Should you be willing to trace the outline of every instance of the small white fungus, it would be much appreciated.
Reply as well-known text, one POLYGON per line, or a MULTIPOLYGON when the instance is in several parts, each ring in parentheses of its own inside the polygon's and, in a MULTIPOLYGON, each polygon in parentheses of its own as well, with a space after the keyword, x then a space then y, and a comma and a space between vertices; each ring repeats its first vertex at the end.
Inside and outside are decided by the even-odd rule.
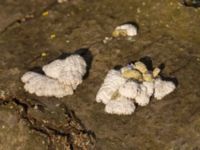
POLYGON ((143 106, 144 106, 148 105, 150 100, 150 96, 148 94, 147 88, 143 85, 141 83, 140 88, 140 89, 137 96, 136 95, 135 101, 138 105, 143 106))
POLYGON ((135 25, 131 24, 122 24, 124 25, 117 26, 113 32, 113 36, 115 37, 122 36, 131 36, 129 37, 133 36, 136 36, 137 34, 137 27, 135 25))
POLYGON ((148 96, 152 97, 151 96, 153 95, 154 91, 154 81, 148 81, 150 82, 145 81, 141 84, 144 85, 146 87, 148 96))
POLYGON ((114 100, 109 101, 106 105, 105 108, 105 112, 109 113, 110 114, 126 115, 128 115, 132 114, 135 110, 135 106, 132 100, 129 99, 124 97, 120 97, 114 100))
POLYGON ((42 68, 46 75, 53 78, 57 79, 60 82, 64 84, 71 85, 75 90, 78 84, 82 83, 82 78, 86 72, 86 63, 84 59, 79 55, 72 55, 70 56, 63 60, 56 60, 52 62, 51 63, 46 65, 42 68))
POLYGON ((134 81, 129 81, 127 82, 122 86, 119 88, 119 92, 122 96, 133 99, 137 96, 138 92, 139 84, 134 81))
POLYGON ((96 101, 99 102, 103 102, 104 104, 108 103, 111 99, 113 95, 119 88, 121 86, 126 82, 126 81, 127 80, 122 77, 120 72, 116 70, 110 70, 107 75, 105 79, 104 78, 104 82, 98 92, 96 97, 96 101))
POLYGON ((27 91, 32 94, 34 93, 38 96, 54 96, 59 98, 63 97, 67 95, 72 95, 73 93, 73 91, 72 87, 61 84, 56 80, 48 77, 44 75, 39 74, 34 72, 26 72, 22 77, 22 82, 24 82, 25 83, 24 88, 27 91))
POLYGON ((154 84, 155 89, 154 96, 156 99, 160 100, 167 95, 175 90, 176 86, 175 85, 172 81, 165 81, 159 78, 155 80, 155 86, 154 84))
POLYGON ((60 97, 58 98, 68 95, 72 95, 74 90, 76 89, 78 85, 82 83, 82 79, 86 72, 86 63, 84 59, 79 55, 72 55, 62 60, 56 60, 46 65, 42 68, 45 74, 46 75, 42 75, 37 73, 32 72, 28 72, 23 75, 21 79, 25 84, 24 89, 25 87, 25 90, 32 94, 33 93, 34 93, 38 96, 51 96, 60 97))

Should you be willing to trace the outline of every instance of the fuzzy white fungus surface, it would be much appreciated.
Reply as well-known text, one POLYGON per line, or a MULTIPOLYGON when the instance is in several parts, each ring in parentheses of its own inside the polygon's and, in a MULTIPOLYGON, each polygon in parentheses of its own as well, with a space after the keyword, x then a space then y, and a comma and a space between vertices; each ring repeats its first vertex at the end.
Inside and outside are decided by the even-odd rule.
POLYGON ((150 82, 145 81, 141 84, 145 87, 146 87, 148 96, 152 97, 151 96, 153 95, 154 91, 154 81, 150 82))
POLYGON ((150 98, 150 96, 148 94, 147 88, 143 85, 141 83, 140 88, 138 94, 135 99, 136 103, 141 106, 145 106, 149 104, 150 98))
POLYGON ((131 81, 129 81, 127 82, 119 88, 119 92, 122 96, 133 99, 137 96, 139 87, 139 84, 137 82, 131 81))
POLYGON ((155 86, 154 84, 155 89, 154 96, 156 99, 160 100, 167 95, 174 91, 176 87, 174 83, 170 81, 164 81, 159 78, 155 80, 155 86))
POLYGON ((42 68, 45 74, 46 75, 42 75, 34 72, 28 72, 23 75, 21 79, 25 84, 24 89, 25 87, 25 90, 32 94, 34 93, 38 96, 54 96, 59 98, 68 95, 72 95, 74 90, 76 89, 78 85, 82 83, 82 79, 86 72, 86 68, 87 66, 85 60, 79 55, 72 55, 62 60, 56 60, 46 65, 42 68))
POLYGON ((105 108, 105 112, 109 113, 110 114, 126 115, 128 115, 132 114, 135 110, 135 105, 132 100, 129 99, 124 97, 119 97, 118 99, 109 101, 106 105, 105 108))
POLYGON ((108 113, 121 115, 130 114, 134 112, 135 108, 135 107, 134 103, 136 103, 140 106, 145 106, 149 104, 151 97, 154 97, 159 100, 161 99, 165 96, 174 91, 176 87, 175 84, 171 81, 166 81, 160 78, 159 74, 161 69, 157 68, 156 67, 153 71, 149 71, 146 66, 141 62, 139 61, 132 64, 130 64, 126 65, 128 66, 122 67, 120 71, 114 70, 110 70, 107 75, 97 94, 96 99, 97 102, 101 102, 105 104, 105 111, 108 113), (140 75, 142 76, 137 76, 140 75))
POLYGON ((115 31, 120 30, 118 31, 122 30, 125 31, 127 36, 136 36, 137 34, 137 27, 135 25, 131 24, 122 24, 124 25, 117 26, 115 29, 115 31))
POLYGON ((96 99, 97 102, 101 102, 105 104, 109 102, 110 101, 112 96, 114 93, 115 92, 126 82, 126 78, 125 80, 121 75, 119 71, 115 70, 110 70, 107 75, 105 79, 104 78, 104 82, 99 90, 97 94, 96 99))
POLYGON ((72 55, 63 60, 56 60, 52 62, 51 63, 46 65, 42 68, 46 75, 53 78, 57 79, 61 83, 69 85, 73 87, 73 89, 77 89, 76 88, 81 82, 82 84, 82 78, 86 72, 86 66, 87 66, 85 61, 82 56, 76 55, 72 55))
POLYGON ((44 75, 39 74, 34 72, 26 72, 22 77, 22 82, 24 82, 25 83, 24 88, 27 91, 32 94, 34 93, 38 96, 54 96, 59 98, 63 97, 67 95, 72 95, 73 93, 73 91, 72 87, 61 84, 56 80, 48 77, 44 75))

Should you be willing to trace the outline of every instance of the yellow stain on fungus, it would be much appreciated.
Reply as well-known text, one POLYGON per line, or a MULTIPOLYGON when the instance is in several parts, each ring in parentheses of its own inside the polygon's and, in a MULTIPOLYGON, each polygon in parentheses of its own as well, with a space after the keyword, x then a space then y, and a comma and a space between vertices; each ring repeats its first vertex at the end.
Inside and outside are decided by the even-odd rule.
POLYGON ((125 70, 122 74, 122 76, 129 79, 130 78, 137 80, 141 80, 142 79, 142 75, 139 71, 135 70, 125 70))
POLYGON ((161 71, 159 68, 155 68, 152 73, 154 78, 158 76, 161 71))
POLYGON ((153 81, 153 75, 149 73, 144 73, 143 76, 143 81, 148 81, 149 82, 153 81))
POLYGON ((134 63, 133 68, 136 69, 142 73, 144 73, 148 72, 148 70, 146 66, 143 62, 139 61, 138 61, 134 63))
POLYGON ((123 29, 117 29, 112 32, 112 36, 115 37, 123 36, 123 37, 127 36, 127 31, 123 29))

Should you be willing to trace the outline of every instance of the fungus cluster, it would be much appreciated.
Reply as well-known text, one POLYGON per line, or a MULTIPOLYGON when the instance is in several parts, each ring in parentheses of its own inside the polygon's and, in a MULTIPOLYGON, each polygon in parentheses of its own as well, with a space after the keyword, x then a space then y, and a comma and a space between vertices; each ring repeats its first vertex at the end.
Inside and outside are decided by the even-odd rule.
POLYGON ((24 74, 21 79, 24 84, 25 82, 24 89, 27 91, 32 94, 34 93, 38 96, 54 96, 59 98, 63 97, 67 95, 72 95, 77 86, 82 83, 82 79, 86 72, 86 65, 87 67, 85 60, 80 55, 76 55, 74 54, 62 60, 56 60, 42 67, 43 72, 44 71, 45 75, 30 71, 24 74))
POLYGON ((96 99, 97 102, 101 102, 105 104, 105 110, 107 113, 120 115, 122 114, 127 115, 132 114, 135 110, 135 103, 136 103, 140 106, 145 106, 149 104, 151 97, 155 97, 157 100, 161 100, 162 98, 170 93, 175 90, 176 86, 175 85, 172 81, 167 81, 162 79, 159 74, 161 70, 158 68, 154 68, 153 71, 148 70, 146 65, 142 62, 141 61, 137 61, 137 62, 126 65, 128 66, 123 67, 119 70, 115 70, 113 69, 109 71, 102 85, 97 94, 96 99))

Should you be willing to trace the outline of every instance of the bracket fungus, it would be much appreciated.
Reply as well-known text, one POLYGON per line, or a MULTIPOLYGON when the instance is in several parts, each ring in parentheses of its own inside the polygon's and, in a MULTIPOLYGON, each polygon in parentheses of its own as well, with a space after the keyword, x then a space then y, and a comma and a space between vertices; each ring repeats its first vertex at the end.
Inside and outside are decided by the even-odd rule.
POLYGON ((25 82, 24 89, 27 91, 32 94, 34 93, 38 96, 54 96, 58 98, 59 98, 63 97, 67 95, 72 95, 74 90, 76 89, 78 85, 82 83, 82 79, 86 72, 86 68, 87 66, 85 61, 82 56, 74 54, 62 60, 56 60, 46 65, 42 68, 45 74, 46 75, 44 75, 30 71, 24 74, 21 79, 24 84, 25 82))
POLYGON ((104 81, 104 82, 99 90, 97 94, 96 100, 97 102, 101 102, 105 104, 106 104, 112 99, 114 92, 118 90, 126 81, 126 79, 122 77, 120 72, 116 70, 113 70, 113 69, 109 71, 104 81))
POLYGON ((108 113, 112 114, 116 114, 120 115, 122 114, 127 115, 133 113, 135 110, 135 106, 133 102, 129 99, 125 97, 119 97, 115 100, 113 100, 109 101, 105 107, 105 111, 108 113))
POLYGON ((86 72, 86 68, 87 66, 85 60, 79 55, 70 55, 72 56, 65 58, 67 59, 61 60, 56 60, 52 62, 51 63, 46 65, 42 68, 46 75, 59 81, 59 82, 69 86, 72 86, 73 89, 76 89, 78 85, 82 83, 82 78, 85 74, 86 72))
POLYGON ((126 23, 128 24, 123 24, 116 27, 112 33, 112 36, 115 37, 121 37, 119 36, 126 37, 131 37, 136 36, 138 31, 136 30, 138 30, 136 26, 130 23, 126 23))
POLYGON ((174 82, 165 80, 160 76, 161 69, 157 68, 152 69, 154 70, 149 70, 145 64, 141 61, 137 61, 137 62, 129 64, 123 67, 119 70, 110 70, 107 75, 97 94, 96 99, 97 102, 102 102, 106 105, 105 110, 106 112, 112 114, 125 115, 129 115, 133 113, 135 109, 135 102, 140 106, 145 106, 149 104, 151 97, 155 97, 158 100, 160 100, 175 90, 176 86, 174 82))

